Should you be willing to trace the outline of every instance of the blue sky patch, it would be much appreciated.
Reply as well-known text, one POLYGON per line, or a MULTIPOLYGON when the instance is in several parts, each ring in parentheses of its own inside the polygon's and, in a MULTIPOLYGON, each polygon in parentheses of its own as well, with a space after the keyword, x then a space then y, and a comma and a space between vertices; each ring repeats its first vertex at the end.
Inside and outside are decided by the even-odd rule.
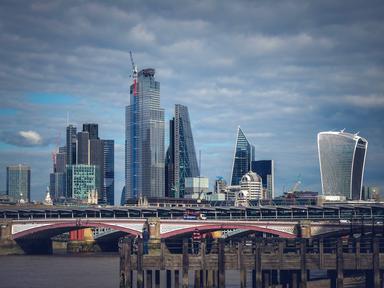
POLYGON ((73 104, 79 101, 74 96, 56 93, 29 93, 31 94, 27 94, 27 101, 34 104, 41 104, 45 105, 58 104, 69 104, 73 104))

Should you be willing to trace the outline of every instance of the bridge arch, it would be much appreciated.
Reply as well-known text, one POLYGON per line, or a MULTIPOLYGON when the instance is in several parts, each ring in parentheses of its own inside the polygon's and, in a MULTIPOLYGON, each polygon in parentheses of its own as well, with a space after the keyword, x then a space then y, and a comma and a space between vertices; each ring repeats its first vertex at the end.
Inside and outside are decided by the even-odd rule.
POLYGON ((192 233, 196 228, 201 232, 207 232, 220 230, 239 229, 247 230, 252 231, 268 233, 275 235, 282 238, 294 238, 297 236, 292 233, 286 232, 271 228, 266 228, 254 225, 224 224, 208 224, 204 225, 193 226, 189 227, 175 230, 161 234, 161 238, 165 239, 177 236, 180 236, 184 234, 192 233))
POLYGON ((101 222, 93 221, 68 221, 66 222, 54 223, 46 225, 42 225, 27 229, 17 232, 12 235, 13 240, 20 240, 26 238, 49 238, 69 231, 87 228, 110 228, 114 230, 135 236, 141 235, 141 232, 127 227, 123 227, 119 225, 115 225, 101 222))

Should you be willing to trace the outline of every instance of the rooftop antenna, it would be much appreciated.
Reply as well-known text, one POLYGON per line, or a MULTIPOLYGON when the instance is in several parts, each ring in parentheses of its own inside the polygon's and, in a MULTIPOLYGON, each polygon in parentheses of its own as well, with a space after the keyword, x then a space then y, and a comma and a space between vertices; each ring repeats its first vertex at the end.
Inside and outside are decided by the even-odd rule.
POLYGON ((67 110, 67 117, 66 122, 66 126, 69 126, 69 113, 67 110))
POLYGON ((361 132, 359 131, 353 135, 358 136, 358 134, 361 132))
POLYGON ((343 128, 341 131, 341 133, 345 133, 344 132, 346 129, 347 128, 343 128))

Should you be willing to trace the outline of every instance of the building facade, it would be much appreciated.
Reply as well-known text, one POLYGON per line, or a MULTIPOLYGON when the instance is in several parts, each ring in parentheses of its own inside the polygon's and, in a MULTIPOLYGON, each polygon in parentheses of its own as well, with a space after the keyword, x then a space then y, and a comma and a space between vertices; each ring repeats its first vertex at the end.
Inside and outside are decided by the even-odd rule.
POLYGON ((103 186, 104 192, 106 196, 106 204, 110 205, 114 205, 114 140, 102 140, 103 144, 104 154, 104 177, 103 186))
POLYGON ((15 165, 7 166, 6 171, 7 176, 6 181, 6 193, 11 201, 20 202, 30 202, 31 182, 31 170, 29 166, 18 164, 20 165, 15 165))
POLYGON ((185 180, 185 193, 184 198, 193 199, 199 199, 201 200, 206 198, 204 198, 209 189, 209 178, 205 177, 186 177, 185 180))
POLYGON ((347 199, 358 200, 362 198, 362 192, 364 169, 368 143, 367 140, 355 134, 348 133, 343 130, 339 132, 320 132, 317 137, 320 168, 323 195, 328 196, 345 196, 347 199))
POLYGON ((266 196, 265 199, 273 199, 275 194, 274 193, 274 161, 272 160, 259 160, 257 161, 252 161, 251 164, 251 170, 256 173, 262 178, 263 188, 264 191, 266 196))
POLYGON ((250 144, 240 127, 238 127, 236 143, 234 152, 232 170, 231 181, 231 185, 239 185, 241 179, 243 175, 244 175, 251 170, 251 163, 254 159, 254 153, 255 149, 253 145, 250 144))
POLYGON ((188 110, 187 106, 176 104, 175 107, 175 117, 170 121, 169 146, 166 155, 166 180, 165 178, 166 183, 165 187, 166 191, 166 195, 171 195, 177 198, 183 198, 185 194, 185 179, 188 177, 199 177, 199 170, 197 162, 193 137, 188 110))
POLYGON ((252 171, 250 171, 244 175, 241 179, 240 183, 241 191, 245 195, 247 200, 254 200, 263 199, 262 180, 262 178, 256 173, 252 171), (246 193, 243 192, 246 191, 246 193))
POLYGON ((164 197, 164 157, 164 109, 160 107, 160 83, 155 80, 155 69, 148 68, 142 70, 138 73, 138 77, 136 85, 131 85, 130 90, 130 105, 126 107, 126 131, 125 144, 126 148, 125 171, 125 177, 126 199, 137 198, 142 196, 151 197, 164 197))
POLYGON ((77 165, 71 165, 67 166, 67 190, 69 193, 70 198, 77 200, 82 203, 87 203, 91 204, 89 199, 93 199, 100 192, 96 189, 99 187, 98 183, 99 183, 97 167, 94 165, 86 165, 81 164, 77 165))
POLYGON ((75 126, 71 125, 68 125, 66 129, 66 150, 67 158, 66 156, 67 165, 77 164, 76 163, 76 149, 77 133, 77 129, 75 126))

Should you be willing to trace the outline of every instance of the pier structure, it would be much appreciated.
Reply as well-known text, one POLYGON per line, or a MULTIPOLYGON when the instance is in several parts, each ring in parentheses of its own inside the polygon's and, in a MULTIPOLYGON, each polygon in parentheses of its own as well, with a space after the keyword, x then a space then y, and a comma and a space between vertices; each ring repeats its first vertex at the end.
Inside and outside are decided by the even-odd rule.
POLYGON ((287 239, 274 237, 268 238, 216 239, 210 242, 206 239, 202 241, 198 252, 194 251, 190 238, 182 238, 175 242, 162 239, 157 246, 152 246, 148 254, 143 253, 143 240, 139 238, 124 238, 119 242, 120 264, 120 288, 135 287, 139 288, 150 287, 226 287, 228 271, 236 271, 239 280, 238 287, 291 287, 295 288, 318 287, 344 287, 345 283, 358 274, 364 281, 363 287, 381 288, 383 283, 384 259, 384 240, 382 235, 368 235, 357 238, 350 234, 350 237, 308 239, 301 238, 287 239), (326 271, 328 280, 320 280, 316 281, 310 277, 310 271, 326 271), (314 283, 323 283, 315 287, 314 283))

